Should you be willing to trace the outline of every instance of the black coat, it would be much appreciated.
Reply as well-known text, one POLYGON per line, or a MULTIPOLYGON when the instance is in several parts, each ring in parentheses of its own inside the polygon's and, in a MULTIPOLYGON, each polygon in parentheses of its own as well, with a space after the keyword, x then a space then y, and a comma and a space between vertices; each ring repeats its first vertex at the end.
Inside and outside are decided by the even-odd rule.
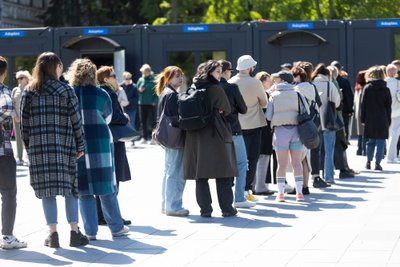
MULTIPOLYGON (((130 169, 126 154, 126 148, 124 142, 114 142, 114 154, 116 177, 117 181, 121 182, 131 180, 131 176, 130 169)), ((112 106, 113 112, 111 121, 109 125, 125 125, 130 121, 124 114, 121 106, 118 101, 118 98, 115 92, 108 86, 103 84, 101 87, 103 89, 108 93, 112 101, 112 106)))
POLYGON ((348 116, 354 112, 353 104, 354 100, 354 94, 350 84, 349 80, 340 76, 338 76, 336 80, 337 80, 339 86, 342 91, 343 99, 343 103, 342 114, 348 116))
POLYGON ((184 175, 185 179, 223 178, 233 177, 238 175, 237 165, 234 145, 232 141, 232 134, 229 123, 222 117, 228 115, 231 111, 229 101, 224 91, 218 83, 210 80, 198 79, 195 83, 196 88, 206 88, 206 102, 210 109, 215 111, 215 115, 214 120, 202 129, 189 131, 186 132, 183 161, 184 167, 184 175))
POLYGON ((389 127, 391 123, 391 106, 392 100, 389 88, 387 88, 385 81, 381 80, 374 80, 367 83, 364 87, 361 99, 361 123, 365 123, 364 138, 383 139, 387 139, 389 134, 389 127))
POLYGON ((238 118, 238 113, 243 114, 247 113, 247 107, 245 102, 241 94, 237 85, 228 83, 224 78, 221 78, 220 84, 221 86, 224 90, 227 96, 230 103, 231 109, 231 113, 226 117, 231 126, 233 136, 234 135, 242 135, 242 132, 240 124, 238 118))

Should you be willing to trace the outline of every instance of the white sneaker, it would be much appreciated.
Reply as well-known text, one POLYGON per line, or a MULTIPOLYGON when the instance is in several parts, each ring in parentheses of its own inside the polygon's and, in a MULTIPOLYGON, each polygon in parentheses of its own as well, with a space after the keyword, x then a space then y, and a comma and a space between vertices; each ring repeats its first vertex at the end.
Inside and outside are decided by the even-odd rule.
POLYGON ((256 203, 252 201, 245 200, 241 202, 235 202, 234 205, 235 208, 250 208, 256 206, 256 203))
POLYGON ((143 138, 137 143, 142 144, 147 144, 148 141, 145 139, 143 138))
POLYGON ((2 241, 1 239, 0 247, 4 249, 13 249, 26 248, 27 246, 27 242, 19 240, 14 236, 3 236, 2 241))
POLYGON ((127 235, 129 232, 129 228, 127 226, 123 226, 123 228, 119 231, 115 233, 112 234, 113 237, 121 237, 127 235))

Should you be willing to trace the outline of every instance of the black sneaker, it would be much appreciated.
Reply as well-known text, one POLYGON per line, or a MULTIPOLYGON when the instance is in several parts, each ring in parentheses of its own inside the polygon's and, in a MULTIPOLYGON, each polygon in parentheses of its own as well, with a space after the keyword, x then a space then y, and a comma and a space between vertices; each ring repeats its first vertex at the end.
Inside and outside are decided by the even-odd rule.
POLYGON ((382 171, 383 170, 381 165, 379 163, 375 163, 375 170, 382 171))
POLYGON ((330 187, 330 184, 326 183, 321 177, 318 176, 314 178, 313 185, 314 188, 323 188, 330 187))
POLYGON ((70 235, 70 246, 73 247, 84 246, 88 244, 89 242, 88 238, 79 231, 79 229, 78 228, 78 232, 71 230, 70 235))
POLYGON ((294 188, 290 191, 286 193, 288 194, 293 195, 296 195, 296 188, 294 188))
POLYGON ((49 247, 52 248, 58 248, 60 247, 59 242, 59 237, 57 232, 52 232, 54 233, 50 233, 48 237, 45 240, 44 245, 49 247))
POLYGON ((127 220, 123 219, 123 224, 126 225, 131 225, 132 224, 131 220, 127 220))
POLYGON ((368 161, 366 164, 365 168, 369 170, 370 168, 371 170, 371 163, 368 161))
POLYGON ((309 187, 303 187, 302 190, 303 195, 309 195, 310 194, 309 187))
POLYGON ((347 170, 343 170, 345 171, 340 171, 339 178, 343 179, 350 178, 354 178, 354 174, 347 170))
POLYGON ((236 208, 231 208, 233 209, 229 212, 223 212, 222 215, 224 217, 230 217, 235 216, 238 212, 236 208))

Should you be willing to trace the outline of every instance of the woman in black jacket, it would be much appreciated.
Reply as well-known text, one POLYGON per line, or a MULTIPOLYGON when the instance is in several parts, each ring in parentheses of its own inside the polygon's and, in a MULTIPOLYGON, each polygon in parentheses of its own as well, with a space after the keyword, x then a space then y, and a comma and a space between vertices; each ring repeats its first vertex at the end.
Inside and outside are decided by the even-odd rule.
POLYGON ((253 207, 257 204, 255 202, 246 200, 244 195, 248 163, 246 149, 240 124, 238 118, 238 113, 245 114, 247 111, 247 106, 236 84, 231 84, 226 81, 230 79, 233 70, 231 62, 224 60, 220 60, 219 63, 222 67, 222 71, 220 85, 224 90, 228 98, 231 108, 231 113, 226 118, 230 124, 235 148, 237 164, 239 174, 236 178, 234 199, 234 206, 237 208, 246 208, 253 207))
POLYGON ((375 165, 375 170, 383 171, 380 163, 384 156, 384 149, 385 139, 387 139, 389 134, 389 127, 391 123, 391 106, 392 100, 389 88, 386 86, 384 70, 380 66, 375 66, 368 69, 365 75, 367 83, 363 90, 361 100, 361 122, 365 127, 364 132, 364 136, 367 140, 367 158, 366 169, 370 169, 373 156, 376 146, 375 165))
MULTIPOLYGON (((113 67, 109 66, 103 66, 97 70, 97 78, 101 88, 105 90, 109 94, 112 101, 112 106, 113 112, 111 121, 108 126, 115 125, 126 125, 129 121, 128 117, 124 113, 118 99, 116 92, 118 89, 118 85, 113 67)), ((116 175, 117 185, 119 188, 119 182, 131 180, 131 174, 129 165, 126 154, 125 142, 114 142, 114 149, 115 171, 116 175)), ((100 209, 98 209, 99 220, 99 224, 105 224, 105 221, 100 209)), ((131 220, 124 220, 124 225, 131 225, 131 220)), ((100 204, 99 200, 97 203, 100 204)))

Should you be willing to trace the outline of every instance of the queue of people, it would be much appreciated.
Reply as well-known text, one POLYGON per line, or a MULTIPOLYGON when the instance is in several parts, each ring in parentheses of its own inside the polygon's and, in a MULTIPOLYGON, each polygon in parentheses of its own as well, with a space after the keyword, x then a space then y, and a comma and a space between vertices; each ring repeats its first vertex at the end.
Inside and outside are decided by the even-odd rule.
MULTIPOLYGON (((204 109, 210 111, 209 120, 200 128, 180 131, 184 139, 180 147, 163 145, 165 155, 161 210, 166 216, 187 216, 191 213, 184 206, 182 198, 187 180, 196 180, 195 195, 202 217, 211 217, 213 213, 209 179, 215 180, 219 206, 223 217, 235 216, 240 208, 251 208, 257 205, 258 196, 276 194, 268 185, 277 183, 276 202, 285 202, 285 193, 295 194, 297 202, 302 202, 309 193, 309 174, 314 188, 326 188, 335 184, 335 168, 340 170, 340 179, 352 178, 359 173, 348 166, 346 151, 349 135, 349 122, 354 110, 360 131, 359 142, 366 142, 366 148, 359 144, 360 155, 367 155, 366 169, 370 169, 375 154, 375 170, 382 171, 381 161, 384 157, 385 139, 389 139, 387 157, 388 164, 397 162, 398 150, 400 106, 399 79, 400 65, 374 66, 363 73, 364 84, 357 84, 355 98, 340 62, 334 61, 328 66, 320 62, 315 68, 310 62, 298 62, 293 66, 283 65, 282 69, 272 74, 262 71, 256 74, 257 62, 248 54, 238 58, 236 66, 237 74, 232 76, 235 66, 228 60, 209 60, 199 65, 191 87, 205 91, 203 102, 204 109), (300 113, 310 114, 318 132, 319 146, 308 150, 300 140, 298 117, 300 113), (335 111, 335 126, 328 125, 324 112, 332 105, 335 111), (292 171, 295 185, 291 187, 287 181, 287 171, 292 171)), ((113 66, 103 66, 98 69, 89 59, 76 59, 65 74, 69 83, 59 80, 63 73, 63 65, 57 54, 46 52, 38 56, 31 79, 28 71, 17 72, 18 86, 11 92, 3 85, 8 62, 0 56, 0 122, 1 126, 0 153, 0 191, 2 195, 2 248, 23 248, 28 244, 16 238, 13 233, 16 210, 16 164, 23 164, 22 143, 26 150, 29 161, 30 182, 37 198, 41 200, 49 233, 44 242, 45 247, 59 248, 57 195, 65 198, 67 220, 70 225, 70 246, 84 246, 97 239, 98 225, 106 224, 114 238, 128 234, 131 221, 123 218, 119 207, 118 194, 120 182, 131 180, 131 171, 126 153, 126 144, 112 135, 116 128, 127 125, 137 129, 136 116, 140 113, 143 142, 153 144, 157 141, 151 133, 159 126, 162 116, 172 119, 168 127, 180 128, 180 90, 184 85, 184 72, 179 66, 167 66, 156 77, 147 63, 141 67, 142 76, 135 85, 130 72, 123 72, 124 83, 118 85, 113 66), (13 122, 17 141, 17 163, 15 159, 10 140, 13 122), (84 234, 78 227, 78 210, 82 216, 84 234)))

